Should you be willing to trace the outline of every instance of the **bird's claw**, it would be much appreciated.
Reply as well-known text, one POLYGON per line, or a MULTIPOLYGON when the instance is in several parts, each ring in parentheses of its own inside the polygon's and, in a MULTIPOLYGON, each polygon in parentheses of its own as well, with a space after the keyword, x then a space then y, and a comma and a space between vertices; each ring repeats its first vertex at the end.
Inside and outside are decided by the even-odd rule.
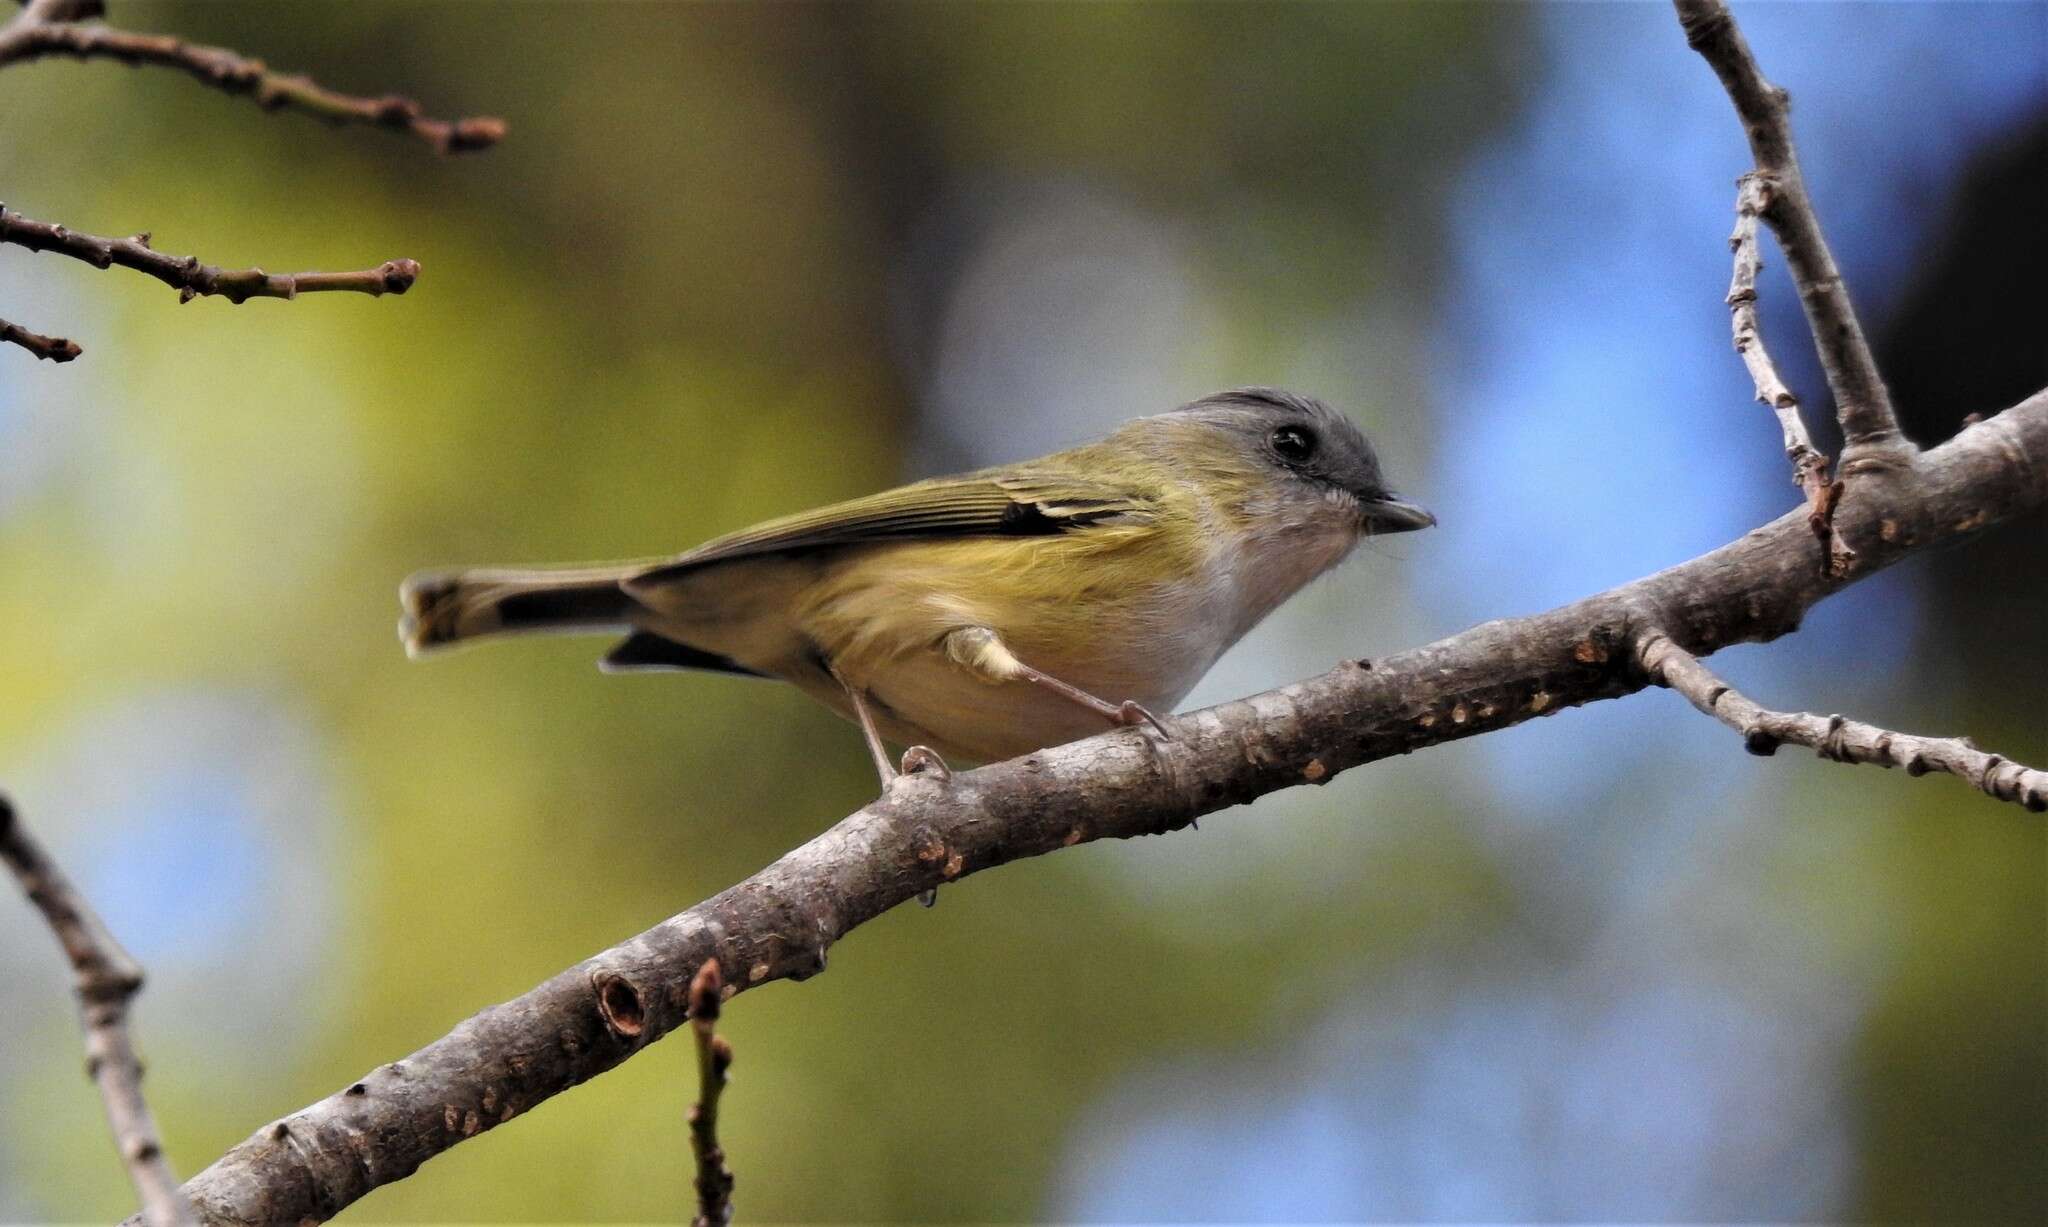
POLYGON ((938 753, 923 745, 913 745, 906 749, 902 756, 900 764, 901 775, 897 778, 921 776, 933 779, 942 784, 950 780, 952 774, 949 767, 938 753))

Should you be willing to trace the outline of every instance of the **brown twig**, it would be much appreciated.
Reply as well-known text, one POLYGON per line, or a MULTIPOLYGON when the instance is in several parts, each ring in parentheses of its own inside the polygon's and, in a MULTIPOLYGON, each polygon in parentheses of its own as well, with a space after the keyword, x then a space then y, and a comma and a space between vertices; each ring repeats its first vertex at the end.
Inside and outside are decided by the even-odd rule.
POLYGON ((75 232, 62 225, 31 220, 0 205, 0 242, 65 255, 103 269, 118 265, 147 274, 180 291, 180 303, 202 296, 219 296, 237 304, 255 297, 291 299, 302 293, 337 291, 361 292, 374 296, 405 293, 414 283, 421 269, 412 259, 393 260, 369 270, 272 275, 258 268, 228 269, 202 264, 196 256, 176 257, 152 249, 148 232, 120 240, 75 232))
POLYGON ((140 1087, 142 1072, 128 1032, 127 1011, 143 983, 142 971, 20 821, 7 797, 0 795, 0 855, 51 928, 73 968, 85 1039, 87 1073, 98 1087, 118 1149, 142 1203, 142 1220, 154 1225, 183 1225, 197 1222, 163 1152, 157 1130, 140 1087))
POLYGON ((186 1191, 210 1219, 239 1224, 326 1218, 430 1158, 620 1064, 685 1022, 688 985, 707 959, 719 959, 734 991, 821 972, 829 946, 870 919, 936 885, 1093 840, 1161 833, 1283 787, 1327 782, 1346 769, 1637 691, 1648 683, 1632 656, 1633 633, 1651 609, 1676 643, 1697 653, 1789 633, 1815 602, 1918 551, 1958 542, 2048 506, 2048 389, 1917 457, 1897 497, 1846 495, 1836 517, 1866 550, 1852 577, 1825 577, 1811 563, 1811 534, 1803 513, 1790 514, 1706 555, 1545 614, 1490 622, 1444 640, 1170 720, 1170 741, 1138 729, 1114 732, 938 780, 919 775, 742 882, 502 1004, 486 1008, 422 1049, 255 1133, 189 1182, 186 1191))
POLYGON ((729 1043, 714 1032, 723 998, 723 982, 716 958, 706 960, 690 983, 689 1009, 699 1072, 699 1095, 688 1116, 692 1149, 697 1171, 698 1212, 692 1227, 724 1227, 733 1219, 732 1193, 736 1182, 717 1137, 718 1103, 727 1081, 733 1053, 729 1043))
POLYGON ((32 4, 0 33, 0 65, 60 54, 81 59, 107 58, 133 66, 150 65, 182 69, 204 83, 230 94, 252 97, 265 110, 293 109, 339 124, 359 124, 412 133, 444 154, 487 149, 503 139, 507 125, 497 117, 468 117, 445 121, 427 117, 418 101, 395 93, 372 98, 348 95, 324 88, 306 76, 273 72, 264 62, 224 48, 191 43, 174 36, 136 33, 105 26, 38 15, 38 6, 32 4))
POLYGON ((1734 348, 1743 360, 1753 382, 1757 400, 1771 407, 1780 424, 1785 452, 1793 467, 1795 482, 1807 496, 1810 526, 1826 552, 1826 565, 1833 574, 1844 574, 1853 563, 1856 553, 1833 527, 1833 513, 1844 486, 1831 478, 1829 458, 1814 447, 1805 427, 1797 399, 1783 382, 1763 343, 1758 322, 1756 281, 1762 260, 1757 234, 1759 216, 1767 210, 1772 189, 1771 180, 1752 172, 1739 179, 1735 226, 1729 240, 1734 266, 1726 300, 1730 308, 1734 348))
POLYGON ((1910 776, 1936 771, 1954 775, 1995 799, 2016 803, 2033 812, 2048 812, 2048 773, 1979 749, 1966 738, 1931 738, 1889 731, 1843 717, 1767 710, 1737 691, 1661 631, 1651 630, 1637 638, 1636 660, 1651 679, 1683 695, 1696 708, 1739 733, 1751 753, 1769 757, 1782 744, 1804 745, 1829 761, 1903 767, 1910 776))
POLYGON ((66 363, 78 357, 82 351, 81 347, 69 339, 39 334, 0 318, 0 343, 10 343, 26 349, 38 358, 58 363, 66 363))
POLYGON ((1673 0, 1689 45, 1705 58, 1725 86, 1745 129, 1759 175, 1772 185, 1762 213, 1775 231, 1801 298, 1844 433, 1847 450, 1895 451, 1907 447, 1898 427, 1889 397, 1807 193, 1790 133, 1788 94, 1765 79, 1723 0, 1673 0))

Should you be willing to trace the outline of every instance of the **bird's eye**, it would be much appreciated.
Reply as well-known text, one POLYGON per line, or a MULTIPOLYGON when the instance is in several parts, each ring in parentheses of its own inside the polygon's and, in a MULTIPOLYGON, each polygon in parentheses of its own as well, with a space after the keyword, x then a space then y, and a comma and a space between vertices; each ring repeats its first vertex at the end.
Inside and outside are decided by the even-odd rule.
POLYGON ((1293 463, 1306 462, 1315 452, 1316 438, 1309 430, 1296 426, 1284 426, 1275 430, 1271 437, 1271 445, 1283 460, 1293 463))

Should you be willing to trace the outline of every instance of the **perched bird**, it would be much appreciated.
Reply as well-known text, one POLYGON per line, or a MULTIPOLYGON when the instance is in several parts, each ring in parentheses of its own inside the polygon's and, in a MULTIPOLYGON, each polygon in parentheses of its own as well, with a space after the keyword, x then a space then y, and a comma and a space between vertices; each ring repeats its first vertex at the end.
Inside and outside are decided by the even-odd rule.
POLYGON ((1025 462, 915 484, 749 527, 672 558, 563 569, 482 569, 417 574, 403 583, 401 636, 412 656, 476 637, 531 631, 625 632, 602 664, 608 670, 697 669, 785 680, 860 725, 885 786, 897 775, 883 741, 913 746, 904 763, 935 753, 981 761, 1009 758, 1120 724, 1152 723, 1186 694, 1225 650, 1294 592, 1344 559, 1364 536, 1427 528, 1435 517, 1388 489, 1372 449, 1354 425, 1319 401, 1276 389, 1248 388, 1214 394, 1169 412, 1133 420, 1102 440, 1025 462))

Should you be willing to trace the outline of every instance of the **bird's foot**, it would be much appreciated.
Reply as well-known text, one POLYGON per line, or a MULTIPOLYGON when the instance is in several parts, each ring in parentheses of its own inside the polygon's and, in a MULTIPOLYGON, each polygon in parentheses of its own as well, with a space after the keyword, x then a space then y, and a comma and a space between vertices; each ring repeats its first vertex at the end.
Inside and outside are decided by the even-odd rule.
MULTIPOLYGON (((941 756, 929 748, 921 745, 913 745, 904 752, 897 781, 914 777, 933 780, 943 786, 951 781, 952 772, 941 756)), ((921 906, 928 908, 936 905, 938 894, 937 886, 920 893, 917 897, 921 906)))

